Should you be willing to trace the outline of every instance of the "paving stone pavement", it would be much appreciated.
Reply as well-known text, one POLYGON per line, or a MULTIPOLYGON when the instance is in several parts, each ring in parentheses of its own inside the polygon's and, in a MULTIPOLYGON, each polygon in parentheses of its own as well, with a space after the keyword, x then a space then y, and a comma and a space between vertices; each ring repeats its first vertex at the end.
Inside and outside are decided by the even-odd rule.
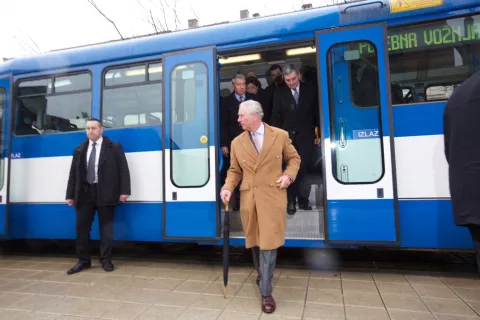
POLYGON ((274 297, 277 303, 277 309, 273 316, 261 313, 259 293, 255 283, 256 273, 252 267, 232 266, 229 275, 228 298, 224 299, 222 270, 221 266, 196 263, 138 260, 133 259, 114 261, 117 270, 108 274, 97 264, 89 270, 69 276, 64 272, 75 263, 75 259, 64 258, 0 255, 0 320, 71 320, 104 319, 141 320, 250 320, 266 319, 277 320, 289 319, 321 320, 467 320, 480 319, 480 282, 474 277, 446 277, 422 275, 344 271, 319 271, 297 268, 277 268, 274 278, 274 297))

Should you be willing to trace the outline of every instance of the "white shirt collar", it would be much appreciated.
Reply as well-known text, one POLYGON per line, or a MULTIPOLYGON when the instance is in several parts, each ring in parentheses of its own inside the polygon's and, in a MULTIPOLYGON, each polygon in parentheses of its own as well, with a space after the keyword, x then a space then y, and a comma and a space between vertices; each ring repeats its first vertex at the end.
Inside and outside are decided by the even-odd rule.
MULTIPOLYGON (((260 126, 257 130, 256 133, 259 133, 260 135, 264 135, 265 129, 264 123, 262 122, 260 126)), ((253 132, 252 133, 253 135, 253 132)))
MULTIPOLYGON (((96 141, 97 145, 97 146, 101 146, 103 141, 103 137, 101 137, 96 141)), ((93 145, 93 141, 91 140, 89 140, 89 146, 92 146, 93 145)))

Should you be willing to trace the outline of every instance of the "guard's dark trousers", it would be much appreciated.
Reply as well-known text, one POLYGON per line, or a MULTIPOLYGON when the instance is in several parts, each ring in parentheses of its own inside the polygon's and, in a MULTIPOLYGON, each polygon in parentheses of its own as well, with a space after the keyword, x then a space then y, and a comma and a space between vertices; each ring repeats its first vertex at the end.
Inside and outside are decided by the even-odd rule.
POLYGON ((100 261, 102 264, 106 262, 111 262, 112 258, 112 248, 114 233, 114 214, 115 206, 97 206, 97 184, 92 184, 88 186, 88 191, 84 194, 79 203, 79 207, 76 214, 76 231, 77 235, 76 246, 77 255, 80 261, 78 262, 87 263, 91 261, 91 256, 89 243, 90 239, 90 233, 92 224, 96 211, 98 211, 100 231, 100 261))

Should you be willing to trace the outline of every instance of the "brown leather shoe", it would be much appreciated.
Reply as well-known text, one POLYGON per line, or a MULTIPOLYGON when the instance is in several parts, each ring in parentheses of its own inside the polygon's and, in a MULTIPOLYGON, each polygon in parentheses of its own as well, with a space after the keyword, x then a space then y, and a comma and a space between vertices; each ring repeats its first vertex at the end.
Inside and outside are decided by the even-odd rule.
POLYGON ((262 296, 262 311, 266 313, 272 313, 275 311, 276 307, 275 301, 274 300, 272 296, 262 296))

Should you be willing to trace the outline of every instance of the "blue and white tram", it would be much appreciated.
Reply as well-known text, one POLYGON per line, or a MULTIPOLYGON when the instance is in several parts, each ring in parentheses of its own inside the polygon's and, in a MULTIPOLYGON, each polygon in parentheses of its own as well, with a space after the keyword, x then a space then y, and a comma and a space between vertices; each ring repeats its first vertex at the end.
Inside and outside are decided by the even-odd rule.
MULTIPOLYGON (((75 212, 64 203, 68 171, 73 150, 85 137, 84 126, 89 117, 103 119, 106 135, 122 144, 126 152, 132 179, 132 194, 128 202, 119 206, 115 220, 115 238, 124 241, 179 242, 221 244, 221 210, 219 198, 219 174, 222 164, 219 148, 219 108, 220 90, 231 89, 231 78, 238 73, 255 72, 264 85, 269 79, 262 76, 271 65, 292 63, 299 67, 308 66, 318 75, 308 80, 317 82, 320 100, 321 126, 318 131, 322 142, 309 169, 308 178, 311 183, 311 211, 299 211, 287 220, 286 246, 303 247, 348 246, 385 246, 399 248, 470 249, 472 244, 467 230, 455 226, 452 218, 446 161, 443 151, 443 109, 453 89, 479 69, 480 47, 480 4, 475 0, 389 0, 372 1, 368 0, 286 14, 53 52, 31 57, 14 59, 0 65, 0 96, 3 155, 0 166, 0 234, 9 239, 73 239, 75 235, 75 212)), ((241 245, 243 240, 238 214, 232 213, 231 243, 241 245)), ((98 239, 98 228, 92 228, 92 239, 98 239)))

